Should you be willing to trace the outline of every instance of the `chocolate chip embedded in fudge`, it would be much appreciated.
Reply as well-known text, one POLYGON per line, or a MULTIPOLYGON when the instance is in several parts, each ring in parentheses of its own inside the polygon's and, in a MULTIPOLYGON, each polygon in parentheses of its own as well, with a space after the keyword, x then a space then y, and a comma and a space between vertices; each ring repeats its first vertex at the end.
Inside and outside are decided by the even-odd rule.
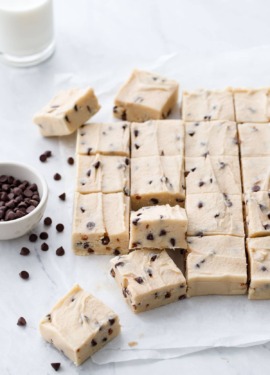
POLYGON ((236 121, 239 123, 250 122, 257 123, 269 122, 270 118, 270 90, 267 88, 263 88, 259 89, 234 89, 233 91, 235 107, 236 121))
POLYGON ((178 99, 178 83, 156 74, 144 71, 134 70, 128 80, 120 89, 116 96, 114 103, 113 112, 114 116, 123 120, 126 121, 142 122, 153 119, 163 119, 167 118, 178 99))
POLYGON ((77 365, 81 364, 91 356, 114 338, 120 333, 119 317, 108 307, 102 302, 82 289, 79 285, 75 285, 61 300, 59 300, 49 313, 41 321, 39 326, 41 335, 46 341, 50 343, 59 350, 77 365))
POLYGON ((270 135, 270 123, 261 124, 255 123, 247 123, 243 124, 239 124, 238 129, 240 141, 241 156, 243 157, 266 156, 270 156, 270 141, 269 143, 270 135))
POLYGON ((270 156, 266 156, 264 157, 243 157, 241 160, 242 165, 243 187, 245 193, 263 191, 270 191, 270 156))
POLYGON ((260 191, 258 192, 245 194, 246 222, 248 237, 270 236, 270 192, 264 192, 260 191))
POLYGON ((121 289, 123 295, 133 312, 138 313, 168 304, 185 298, 186 292, 186 282, 182 273, 165 251, 151 250, 143 249, 129 253, 130 254, 113 258, 110 262, 112 267, 111 272, 112 275, 121 289))
POLYGON ((92 88, 80 89, 76 88, 62 91, 57 95, 43 108, 33 118, 34 123, 38 125, 41 133, 44 136, 59 136, 71 134, 75 131, 98 111, 100 108, 98 101, 92 88))

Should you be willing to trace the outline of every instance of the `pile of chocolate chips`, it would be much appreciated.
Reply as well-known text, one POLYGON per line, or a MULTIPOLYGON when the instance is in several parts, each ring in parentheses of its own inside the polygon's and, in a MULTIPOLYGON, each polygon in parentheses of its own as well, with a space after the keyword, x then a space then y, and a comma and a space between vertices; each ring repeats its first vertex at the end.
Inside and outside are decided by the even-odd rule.
POLYGON ((20 218, 28 214, 35 209, 35 207, 39 204, 40 200, 38 189, 36 184, 32 184, 26 180, 22 181, 11 176, 5 175, 0 175, 0 221, 9 221, 20 218))

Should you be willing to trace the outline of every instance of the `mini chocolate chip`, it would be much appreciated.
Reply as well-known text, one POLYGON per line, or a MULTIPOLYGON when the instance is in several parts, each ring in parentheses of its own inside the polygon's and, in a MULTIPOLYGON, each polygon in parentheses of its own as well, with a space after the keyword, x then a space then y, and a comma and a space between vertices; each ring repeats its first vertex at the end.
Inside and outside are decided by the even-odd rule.
POLYGON ((142 277, 137 277, 134 279, 137 283, 142 284, 144 282, 142 277))
POLYGON ((47 158, 52 156, 52 152, 49 150, 45 151, 44 153, 47 157, 47 158))
POLYGON ((63 232, 64 228, 64 225, 60 223, 56 225, 56 228, 57 232, 63 232))
POLYGON ((155 261, 157 259, 157 255, 155 254, 153 255, 152 255, 150 259, 151 261, 155 261))
POLYGON ((66 121, 66 122, 70 123, 70 120, 66 114, 64 118, 66 121))
POLYGON ((186 299, 186 295, 182 295, 178 297, 178 300, 181 300, 186 299))
POLYGON ((263 226, 265 230, 269 230, 270 229, 270 225, 268 224, 264 225, 263 226))
POLYGON ((80 207, 81 212, 84 213, 86 210, 82 207, 80 207))
POLYGON ((139 131, 138 130, 134 130, 134 135, 136 138, 139 134, 139 131))
POLYGON ((110 273, 113 278, 115 277, 115 273, 114 269, 112 269, 111 268, 110 273))
POLYGON ((155 205, 157 205, 159 202, 159 200, 155 198, 151 198, 150 201, 152 203, 155 205))
POLYGON ((202 187, 205 183, 202 181, 200 181, 198 185, 200 187, 202 187))
POLYGON ((108 320, 111 326, 115 323, 115 319, 113 318, 111 318, 108 320))
POLYGON ((108 330, 108 334, 111 335, 113 333, 113 329, 109 328, 108 330))
POLYGON ((76 103, 74 106, 74 110, 77 112, 78 111, 78 107, 76 103))
POLYGON ((267 268, 264 266, 262 266, 261 269, 263 272, 267 271, 267 268))
POLYGON ((54 176, 54 180, 58 181, 61 180, 61 175, 58 173, 57 172, 54 176))
POLYGON ((119 262, 115 264, 115 268, 120 267, 118 266, 123 267, 125 263, 123 262, 119 262))
POLYGON ((185 178, 186 177, 188 176, 190 172, 189 171, 185 171, 184 174, 185 178))
POLYGON ((200 231, 195 234, 197 237, 203 237, 203 232, 200 231))
POLYGON ((149 276, 150 277, 154 276, 153 275, 152 271, 153 270, 149 269, 148 268, 147 273, 149 276))
POLYGON ((91 346, 96 346, 97 344, 96 340, 92 339, 91 344, 91 346))
POLYGON ((26 271, 21 271, 19 274, 19 275, 22 279, 27 280, 29 277, 29 273, 26 271))
POLYGON ((105 245, 106 245, 110 242, 110 238, 106 235, 101 239, 102 244, 105 245))
POLYGON ((90 155, 92 150, 92 148, 88 148, 87 151, 87 155, 90 155))
POLYGON ((49 239, 47 238, 49 237, 47 232, 44 232, 40 233, 40 234, 39 238, 43 240, 49 239))
POLYGON ((62 246, 60 247, 56 250, 56 255, 59 256, 63 256, 65 253, 65 251, 63 247, 62 246))
POLYGON ((100 166, 100 161, 98 161, 92 165, 96 168, 94 169, 98 169, 100 166))
POLYGON ((20 255, 25 256, 29 255, 30 254, 30 250, 26 247, 22 247, 20 253, 20 255))
POLYGON ((119 255, 120 253, 121 252, 117 249, 115 249, 113 253, 115 254, 113 255, 119 255))
POLYGON ((49 247, 47 243, 43 242, 45 243, 42 243, 41 248, 42 251, 48 251, 49 247))
POLYGON ((63 194, 59 195, 59 199, 63 201, 67 200, 66 199, 66 194, 65 193, 61 193, 63 194))
POLYGON ((51 363, 52 368, 56 371, 58 371, 61 365, 61 363, 51 363))
POLYGON ((73 157, 69 157, 67 160, 67 162, 69 165, 73 165, 74 163, 74 158, 73 157))
POLYGON ((149 233, 146 237, 147 240, 153 241, 154 239, 154 237, 152 233, 149 233))
POLYGON ((27 323, 24 317, 20 317, 17 322, 17 325, 20 326, 26 326, 27 323))
POLYGON ((137 218, 133 220, 132 223, 133 225, 137 226, 138 222, 139 222, 140 218, 137 218))
POLYGON ((105 336, 102 340, 102 342, 106 342, 107 340, 107 338, 105 336))
POLYGON ((165 295, 165 299, 170 298, 171 297, 171 293, 169 292, 168 291, 165 295))
POLYGON ((159 236, 165 236, 167 233, 167 231, 163 229, 162 229, 159 234, 159 236))
POLYGON ((90 106, 88 105, 87 104, 87 109, 90 114, 92 111, 90 106))
POLYGON ((44 154, 42 154, 39 156, 39 160, 42 162, 46 162, 47 158, 48 157, 44 154))
POLYGON ((46 217, 44 220, 44 225, 46 226, 50 226, 52 223, 52 219, 50 217, 46 217))
POLYGON ((125 158, 125 164, 128 165, 130 164, 130 160, 127 158, 125 158))
POLYGON ((174 247, 176 243, 175 239, 173 238, 171 238, 170 241, 171 245, 174 247))
POLYGON ((221 215, 218 213, 214 215, 214 218, 217 218, 221 215))
POLYGON ((141 147, 137 144, 134 144, 136 150, 137 148, 137 150, 141 147))
POLYGON ((93 222, 88 222, 86 225, 87 229, 91 230, 95 227, 95 223, 93 222))
POLYGON ((203 207, 203 203, 201 201, 200 203, 199 201, 198 206, 199 209, 203 207))
POLYGON ((255 184, 252 188, 253 193, 254 192, 256 192, 260 191, 260 186, 256 185, 255 184))
POLYGON ((192 132, 188 133, 189 135, 189 136, 193 137, 195 133, 196 132, 192 132))
POLYGON ((29 241, 32 242, 36 242, 38 238, 38 236, 36 234, 32 233, 29 237, 29 241))

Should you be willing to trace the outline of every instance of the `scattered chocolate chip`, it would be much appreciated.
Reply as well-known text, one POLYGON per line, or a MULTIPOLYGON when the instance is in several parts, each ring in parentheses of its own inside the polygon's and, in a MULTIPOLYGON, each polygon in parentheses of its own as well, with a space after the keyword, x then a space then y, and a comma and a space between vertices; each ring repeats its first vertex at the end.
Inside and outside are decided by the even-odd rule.
POLYGON ((154 239, 154 237, 152 233, 149 233, 146 237, 147 240, 153 241, 154 239))
POLYGON ((147 273, 149 276, 150 277, 154 276, 153 275, 152 271, 153 270, 149 269, 148 268, 147 273))
POLYGON ((192 132, 188 133, 189 135, 189 136, 193 137, 195 133, 196 132, 192 132))
POLYGON ((112 269, 111 268, 110 273, 113 278, 115 277, 115 273, 114 269, 112 269))
POLYGON ((19 274, 19 275, 22 279, 27 280, 29 277, 29 273, 26 271, 21 271, 19 274))
POLYGON ((130 164, 130 160, 127 158, 125 158, 125 164, 128 165, 130 164))
POLYGON ((106 342, 107 340, 107 338, 105 336, 102 340, 102 342, 106 342))
POLYGON ((167 231, 163 229, 161 230, 160 231, 159 236, 165 236, 167 233, 167 231))
POLYGON ((203 203, 201 201, 200 203, 199 201, 198 206, 199 209, 203 207, 203 203))
POLYGON ((157 255, 155 254, 153 255, 152 255, 150 259, 151 261, 155 261, 157 259, 157 255))
POLYGON ((136 150, 137 148, 137 150, 141 147, 139 145, 135 143, 134 145, 136 150))
POLYGON ((56 228, 57 232, 63 232, 64 228, 64 225, 60 223, 56 225, 56 228))
POLYGON ((91 230, 95 227, 95 223, 93 222, 87 222, 86 226, 87 228, 87 229, 91 230))
POLYGON ((200 231, 195 234, 197 237, 203 237, 203 232, 200 231))
POLYGON ((267 268, 264 266, 262 266, 261 269, 263 272, 267 271, 267 268))
POLYGON ((202 187, 205 183, 202 181, 200 181, 198 185, 200 187, 202 187))
POLYGON ((91 344, 91 346, 96 346, 97 344, 96 340, 92 339, 91 344))
POLYGON ((188 176, 190 172, 189 171, 185 171, 184 174, 185 178, 186 177, 188 176))
POLYGON ((78 107, 76 103, 74 106, 74 110, 77 112, 78 111, 78 107))
POLYGON ((65 193, 61 193, 63 194, 59 195, 59 199, 63 201, 67 200, 66 199, 66 194, 65 193))
POLYGON ((114 318, 110 318, 112 319, 109 319, 109 322, 111 326, 115 323, 115 319, 114 318))
POLYGON ((133 220, 132 223, 133 225, 137 226, 138 222, 139 222, 140 218, 137 218, 133 220))
POLYGON ((70 123, 70 121, 67 115, 65 115, 64 120, 65 118, 66 122, 70 123))
POLYGON ((48 244, 44 242, 43 244, 42 242, 41 249, 43 251, 48 251, 49 249, 49 248, 48 244))
POLYGON ((121 252, 117 249, 115 249, 113 253, 115 255, 119 255, 120 253, 121 252))
POLYGON ((54 176, 54 180, 58 181, 61 180, 61 175, 58 173, 57 172, 54 176))
POLYGON ((165 299, 170 298, 171 297, 171 293, 169 292, 168 291, 165 295, 165 299))
POLYGON ((67 162, 69 165, 73 165, 74 163, 74 158, 73 157, 69 157, 67 160, 67 162))
POLYGON ((256 185, 255 184, 252 188, 253 193, 254 192, 256 192, 260 191, 260 186, 256 185))
POLYGON ((29 240, 31 242, 36 242, 38 238, 38 236, 36 234, 32 233, 31 235, 30 233, 29 240))
POLYGON ((264 225, 263 226, 265 230, 269 230, 270 229, 270 225, 268 224, 264 225))
POLYGON ((143 282, 143 278, 141 277, 137 277, 134 279, 137 283, 142 284, 143 282))
POLYGON ((47 238, 49 237, 47 232, 44 232, 40 233, 40 234, 39 238, 43 240, 49 239, 47 238))
POLYGON ((139 134, 139 131, 138 130, 134 130, 134 135, 136 138, 139 134))
POLYGON ((171 245, 174 247, 176 243, 175 239, 173 238, 171 238, 170 241, 171 245))
POLYGON ((98 161, 92 165, 96 168, 94 169, 98 169, 100 166, 100 161, 98 161))
POLYGON ((52 223, 52 219, 50 217, 46 217, 44 220, 44 225, 46 226, 50 226, 52 223))
POLYGON ((46 162, 47 158, 48 157, 44 154, 42 154, 39 156, 39 160, 42 162, 46 162))
POLYGON ((102 244, 105 245, 106 245, 110 242, 110 238, 106 235, 101 239, 102 244))
POLYGON ((120 265, 120 267, 124 266, 124 262, 118 262, 115 264, 115 268, 119 267, 120 265))
POLYGON ((86 210, 82 207, 80 207, 81 212, 84 213, 85 211, 86 210))
POLYGON ((27 323, 24 317, 20 317, 17 322, 17 325, 20 326, 26 326, 27 323))
POLYGON ((110 327, 108 330, 108 334, 110 335, 114 332, 113 331, 110 327))
POLYGON ((65 253, 65 251, 63 247, 62 246, 60 247, 56 250, 56 255, 59 256, 63 256, 65 253))
POLYGON ((155 205, 157 205, 159 202, 159 200, 155 198, 151 198, 150 201, 152 203, 155 205))
POLYGON ((92 150, 92 148, 88 148, 87 151, 87 155, 90 155, 92 150))
POLYGON ((48 150, 44 152, 44 155, 48 158, 52 156, 52 152, 49 150, 48 150))
POLYGON ((26 247, 22 247, 20 253, 20 255, 25 256, 29 255, 30 254, 30 250, 26 247))
POLYGON ((61 365, 61 363, 51 363, 52 368, 56 371, 58 371, 61 365))
POLYGON ((221 215, 218 213, 214 215, 214 218, 217 218, 221 215))

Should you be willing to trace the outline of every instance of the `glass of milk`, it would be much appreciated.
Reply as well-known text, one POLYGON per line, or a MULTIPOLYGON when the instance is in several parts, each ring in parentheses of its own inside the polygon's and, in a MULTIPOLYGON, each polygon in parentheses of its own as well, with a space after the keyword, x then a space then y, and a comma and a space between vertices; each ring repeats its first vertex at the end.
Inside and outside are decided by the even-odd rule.
POLYGON ((4 62, 17 66, 28 66, 35 65, 45 60, 51 56, 54 51, 55 45, 54 41, 53 18, 53 7, 52 0, 0 0, 0 59, 4 62))

